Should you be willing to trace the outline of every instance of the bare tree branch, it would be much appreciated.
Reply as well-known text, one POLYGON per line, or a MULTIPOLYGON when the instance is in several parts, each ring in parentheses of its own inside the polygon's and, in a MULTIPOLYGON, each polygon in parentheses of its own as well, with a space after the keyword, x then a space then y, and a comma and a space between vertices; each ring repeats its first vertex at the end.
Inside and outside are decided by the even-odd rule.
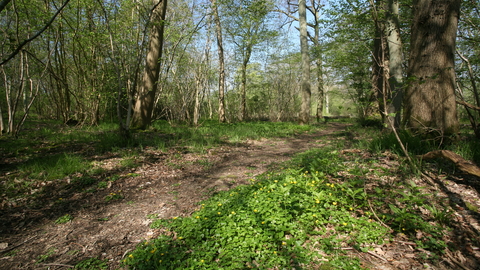
MULTIPOLYGON (((5 64, 16 56, 22 49, 27 44, 35 39, 39 36, 53 23, 55 19, 69 2, 71 0, 66 0, 64 4, 62 6, 46 24, 46 25, 30 38, 25 40, 5 59, 0 63, 0 67, 1 66, 5 64)), ((0 4, 0 8, 2 7, 1 4, 5 3, 3 2, 7 2, 10 0, 5 0, 0 4)))
POLYGON ((480 107, 475 106, 466 102, 461 100, 457 100, 456 103, 462 105, 463 105, 471 109, 478 111, 480 111, 480 107))

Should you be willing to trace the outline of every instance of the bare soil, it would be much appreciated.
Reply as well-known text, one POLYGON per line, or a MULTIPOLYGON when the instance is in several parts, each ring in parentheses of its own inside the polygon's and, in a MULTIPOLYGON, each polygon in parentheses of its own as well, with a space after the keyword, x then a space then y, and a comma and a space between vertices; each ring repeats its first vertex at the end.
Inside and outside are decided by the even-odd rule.
MULTIPOLYGON (((141 166, 125 171, 117 170, 120 158, 113 155, 98 156, 94 159, 109 172, 104 176, 121 175, 117 181, 107 181, 107 186, 93 193, 68 190, 71 178, 45 183, 40 197, 42 207, 28 207, 24 205, 3 205, 0 209, 0 269, 69 269, 82 260, 93 257, 108 261, 108 269, 119 269, 121 259, 139 243, 146 239, 157 237, 160 232, 149 227, 153 217, 168 218, 189 215, 197 209, 199 202, 221 190, 226 190, 242 184, 248 184, 248 180, 289 159, 297 153, 313 148, 319 148, 343 139, 347 144, 355 139, 355 134, 346 130, 347 124, 329 123, 324 130, 311 134, 300 134, 292 138, 252 140, 240 144, 219 146, 203 154, 193 153, 185 149, 173 149, 167 152, 147 148, 135 159, 141 166), (69 213, 74 219, 64 224, 56 224, 55 220, 69 213), (105 200, 109 195, 113 200, 105 200)), ((447 236, 457 247, 457 252, 448 252, 434 263, 424 261, 423 257, 427 252, 418 248, 401 234, 388 244, 380 245, 370 252, 363 254, 352 249, 347 251, 352 257, 358 257, 369 269, 480 269, 480 253, 477 247, 479 224, 479 214, 466 204, 480 208, 480 197, 474 184, 478 180, 459 175, 452 176, 431 174, 432 179, 438 184, 434 187, 427 187, 427 192, 438 192, 448 198, 457 211, 454 216, 458 229, 447 236)), ((395 158, 387 154, 377 159, 388 168, 401 166, 395 158)), ((417 179, 418 184, 425 183, 417 179)), ((355 149, 344 151, 361 151, 355 149)))

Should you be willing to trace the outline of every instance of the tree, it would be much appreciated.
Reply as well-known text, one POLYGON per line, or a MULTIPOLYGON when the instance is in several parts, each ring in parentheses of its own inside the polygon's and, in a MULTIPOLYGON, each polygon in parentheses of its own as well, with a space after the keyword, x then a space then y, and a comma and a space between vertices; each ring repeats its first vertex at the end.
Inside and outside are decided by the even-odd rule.
POLYGON ((300 45, 302 60, 302 80, 301 84, 302 98, 302 102, 299 120, 300 124, 308 124, 310 117, 310 100, 311 96, 310 81, 310 60, 308 48, 307 32, 306 9, 306 0, 299 0, 299 6, 298 10, 299 16, 300 38, 300 45))
POLYGON ((459 17, 459 13, 461 0, 443 0, 439 1, 417 0, 414 3, 414 20, 412 25, 411 44, 408 72, 409 84, 405 94, 405 114, 406 126, 414 131, 432 135, 436 133, 442 138, 446 136, 455 135, 459 128, 455 99, 455 80, 454 65, 455 43, 459 17))
POLYGON ((215 24, 216 36, 217 40, 218 58, 219 65, 218 70, 219 77, 218 88, 218 100, 219 104, 218 113, 220 122, 226 122, 225 111, 225 67, 224 52, 223 43, 222 28, 221 23, 218 12, 218 6, 216 0, 211 0, 212 9, 213 13, 213 17, 215 24))
POLYGON ((225 10, 226 30, 230 39, 234 44, 239 55, 241 64, 240 69, 241 75, 240 80, 241 106, 239 119, 243 120, 247 119, 247 103, 246 99, 247 79, 247 67, 252 56, 253 51, 255 47, 276 35, 276 32, 268 29, 267 20, 269 12, 272 10, 272 4, 270 0, 222 0, 225 10))
POLYGON ((373 47, 372 36, 374 36, 374 31, 373 24, 367 24, 364 22, 372 22, 370 7, 368 2, 356 0, 333 2, 326 14, 327 17, 325 29, 328 31, 323 35, 327 38, 323 53, 325 69, 332 75, 325 77, 334 77, 332 83, 336 84, 334 88, 338 89, 342 89, 342 93, 346 92, 353 102, 359 121, 362 122, 374 111, 375 98, 372 88, 371 68, 372 64, 371 58, 372 54, 371 49, 373 47), (345 87, 340 87, 341 83, 345 87))
MULTIPOLYGON (((315 60, 317 83, 317 107, 316 116, 318 122, 323 116, 323 107, 325 96, 324 90, 323 69, 323 63, 322 48, 320 38, 321 22, 321 14, 320 12, 324 5, 321 4, 321 0, 310 0, 310 2, 306 4, 306 10, 310 12, 314 19, 313 22, 307 22, 307 26, 313 29, 314 33, 313 36, 307 31, 308 38, 312 41, 313 45, 313 56, 315 60)), ((293 15, 294 12, 289 10, 288 12, 280 9, 278 11, 284 14, 295 21, 299 22, 299 18, 293 15)), ((298 6, 297 4, 291 3, 288 1, 289 6, 298 6)))
POLYGON ((152 115, 160 70, 160 61, 162 56, 163 42, 163 34, 164 30, 167 4, 167 0, 154 0, 154 9, 153 7, 150 22, 152 26, 148 48, 143 79, 138 92, 138 98, 135 105, 132 121, 132 127, 135 128, 145 129, 152 122, 152 115))
POLYGON ((398 0, 388 0, 387 7, 387 23, 386 32, 389 57, 389 93, 386 114, 387 112, 386 118, 389 118, 389 122, 396 128, 400 126, 402 99, 403 99, 403 71, 402 42, 400 34, 399 11, 399 4, 398 0))
POLYGON ((379 110, 385 126, 390 127, 392 124, 396 129, 400 126, 402 100, 403 96, 403 73, 402 40, 400 34, 399 9, 399 4, 398 0, 389 0, 385 1, 377 0, 375 2, 370 1, 373 16, 375 24, 375 35, 373 55, 373 89, 377 96, 379 104, 379 110))

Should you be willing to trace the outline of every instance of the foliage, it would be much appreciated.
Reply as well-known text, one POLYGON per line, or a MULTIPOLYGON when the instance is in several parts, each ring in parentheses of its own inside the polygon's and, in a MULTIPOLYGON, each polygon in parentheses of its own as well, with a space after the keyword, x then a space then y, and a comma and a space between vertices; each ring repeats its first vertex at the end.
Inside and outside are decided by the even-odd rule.
POLYGON ((256 180, 251 178, 252 184, 221 193, 202 203, 200 209, 190 217, 165 220, 160 219, 152 223, 152 227, 165 229, 170 233, 152 241, 142 243, 127 258, 124 263, 136 269, 164 268, 203 269, 236 269, 254 267, 266 268, 287 267, 314 264, 322 265, 321 256, 312 250, 321 249, 326 253, 331 265, 350 265, 348 269, 360 269, 358 261, 342 257, 338 248, 346 244, 367 252, 370 244, 382 242, 388 230, 372 219, 371 213, 365 212, 366 196, 362 186, 356 181, 341 183, 329 177, 342 169, 336 166, 338 159, 330 159, 336 154, 331 150, 313 150, 300 156, 282 171, 263 175, 256 180))
MULTIPOLYGON (((138 156, 142 154, 143 148, 152 148, 166 151, 173 148, 183 148, 192 151, 204 152, 210 148, 224 144, 231 144, 240 143, 248 139, 256 139, 276 137, 286 137, 305 132, 309 132, 317 128, 312 126, 301 126, 291 123, 255 122, 221 124, 215 121, 204 120, 198 128, 191 128, 187 125, 171 125, 165 121, 157 121, 151 129, 146 131, 132 134, 131 138, 126 139, 119 134, 115 124, 104 123, 95 127, 67 127, 56 122, 47 121, 43 122, 34 121, 25 123, 30 133, 20 134, 17 139, 5 137, 0 139, 0 152, 4 157, 15 158, 18 162, 7 168, 11 173, 5 176, 0 187, 0 196, 7 198, 13 204, 17 204, 19 201, 42 204, 46 202, 43 196, 48 193, 50 188, 60 183, 63 189, 69 192, 95 192, 109 186, 108 182, 118 180, 121 176, 102 168, 100 162, 91 157, 97 155, 112 155, 121 157, 117 169, 133 168, 139 165, 138 156)), ((108 201, 121 199, 121 193, 116 191, 114 195, 107 195, 104 200, 108 201)), ((56 203, 63 203, 67 201, 62 198, 53 198, 56 203)), ((207 168, 212 165, 206 161, 202 164, 207 168)), ((130 173, 126 176, 133 177, 138 175, 130 173)))
POLYGON ((55 222, 57 224, 63 224, 68 222, 74 219, 73 218, 70 214, 69 214, 67 214, 63 216, 58 218, 55 222))
POLYGON ((97 258, 89 258, 79 262, 75 265, 74 269, 85 270, 104 270, 108 269, 107 260, 101 260, 97 258))

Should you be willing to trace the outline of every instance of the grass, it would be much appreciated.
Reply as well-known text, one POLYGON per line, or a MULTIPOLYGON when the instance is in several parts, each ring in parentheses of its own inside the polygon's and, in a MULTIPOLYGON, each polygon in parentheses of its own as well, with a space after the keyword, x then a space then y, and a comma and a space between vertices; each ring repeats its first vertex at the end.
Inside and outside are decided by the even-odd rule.
MULTIPOLYGON (((389 151, 398 157, 403 155, 395 138, 389 134, 383 134, 366 127, 353 127, 347 133, 368 138, 351 141, 339 140, 331 142, 332 148, 325 147, 300 154, 282 168, 251 179, 251 185, 241 186, 226 192, 217 193, 199 205, 198 210, 189 217, 166 219, 155 219, 151 226, 166 232, 158 238, 142 243, 124 259, 123 264, 133 269, 242 269, 251 268, 266 269, 287 268, 362 269, 361 261, 347 254, 346 247, 362 252, 370 251, 375 246, 389 241, 402 234, 422 249, 430 251, 427 260, 441 255, 449 244, 445 236, 453 227, 451 223, 453 211, 444 200, 416 185, 412 179, 416 176, 407 171, 385 169, 377 164, 377 157, 389 151), (340 151, 346 146, 362 149, 351 153, 340 151), (373 158, 365 158, 364 152, 369 152, 373 158)), ((29 132, 16 140, 1 137, 0 150, 5 157, 15 158, 16 162, 8 168, 9 173, 0 187, 0 196, 16 202, 26 197, 34 197, 42 193, 39 183, 52 182, 65 177, 72 180, 62 188, 86 192, 95 192, 108 186, 108 181, 120 180, 119 170, 133 168, 140 165, 136 158, 149 148, 167 151, 171 149, 199 152, 224 144, 237 144, 249 139, 286 137, 315 130, 315 126, 301 126, 291 123, 273 123, 263 122, 219 124, 213 121, 206 121, 196 128, 179 125, 173 126, 158 120, 149 130, 132 134, 131 139, 124 139, 116 133, 116 126, 109 124, 86 128, 57 127, 53 124, 37 129, 30 127, 29 132), (96 154, 120 157, 119 167, 111 173, 100 168, 95 160, 96 154)), ((438 147, 402 132, 400 136, 412 155, 425 153, 438 147)), ((472 160, 479 162, 480 144, 475 139, 467 143, 444 146, 472 160)), ((104 269, 104 262, 94 258, 79 262, 77 269, 104 269)), ((120 201, 125 197, 120 189, 105 196, 104 202, 120 201)), ((54 221, 59 224, 70 221, 73 217, 67 214, 54 221)), ((207 169, 213 165, 206 159, 197 161, 207 169)), ((38 261, 44 261, 54 254, 48 252, 38 261)), ((64 203, 63 198, 56 198, 54 203, 64 203)), ((473 211, 475 206, 466 206, 473 211)), ((131 173, 126 176, 137 176, 131 173)))
MULTIPOLYGON (((242 142, 248 139, 253 139, 291 136, 300 132, 308 132, 317 128, 312 126, 302 126, 292 123, 271 123, 259 122, 220 124, 216 121, 204 121, 201 126, 194 128, 184 125, 171 125, 165 121, 156 121, 149 130, 133 133, 130 139, 125 139, 117 131, 117 124, 105 123, 92 127, 68 127, 60 123, 51 121, 33 121, 26 123, 25 132, 21 133, 18 138, 0 137, 0 152, 3 158, 8 158, 14 161, 2 168, 10 173, 3 178, 0 187, 0 196, 16 205, 20 202, 29 201, 42 194, 48 181, 54 183, 63 179, 71 180, 65 189, 87 192, 95 192, 99 189, 104 189, 108 184, 105 180, 112 181, 109 177, 119 179, 119 175, 112 175, 100 166, 102 156, 119 157, 120 161, 115 170, 122 170, 136 167, 140 165, 138 157, 143 155, 145 149, 168 151, 172 149, 185 149, 182 151, 204 152, 210 148, 224 144, 233 144, 242 142), (100 156, 99 161, 94 156, 100 156)), ((213 165, 206 160, 200 161, 207 170, 213 165)), ((106 196, 105 201, 120 199, 116 196, 106 196)))
POLYGON ((367 252, 377 245, 394 238, 398 234, 408 235, 421 247, 431 251, 435 254, 441 253, 447 246, 442 237, 447 229, 444 224, 448 219, 448 207, 432 204, 429 196, 422 193, 421 189, 406 182, 398 182, 395 186, 367 189, 366 177, 372 167, 376 172, 376 178, 371 176, 376 185, 382 185, 382 176, 390 173, 377 168, 371 160, 364 160, 355 155, 342 155, 335 149, 321 148, 298 155, 281 170, 270 172, 251 180, 251 184, 220 193, 201 203, 199 209, 189 217, 166 219, 158 219, 152 223, 152 228, 160 228, 167 233, 155 239, 141 244, 122 262, 132 269, 276 269, 286 268, 363 269, 358 259, 347 256, 344 247, 350 247, 362 252, 367 252), (430 214, 423 214, 420 209, 430 209, 430 214), (424 236, 418 237, 419 231, 424 236))

